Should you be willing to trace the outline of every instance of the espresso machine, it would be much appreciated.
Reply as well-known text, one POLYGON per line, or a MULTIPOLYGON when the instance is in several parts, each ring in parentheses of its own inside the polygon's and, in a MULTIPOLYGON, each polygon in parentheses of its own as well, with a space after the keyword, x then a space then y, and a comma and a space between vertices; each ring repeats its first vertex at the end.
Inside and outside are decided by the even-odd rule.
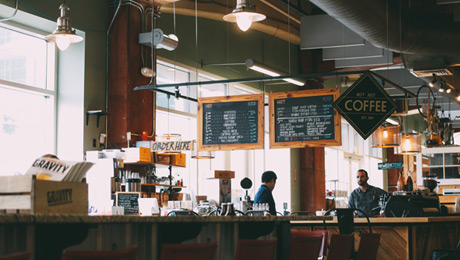
POLYGON ((242 179, 240 183, 241 187, 246 190, 244 198, 242 198, 241 203, 241 211, 245 213, 249 210, 252 209, 253 202, 248 194, 248 188, 249 190, 252 186, 252 181, 248 178, 246 177, 242 179))

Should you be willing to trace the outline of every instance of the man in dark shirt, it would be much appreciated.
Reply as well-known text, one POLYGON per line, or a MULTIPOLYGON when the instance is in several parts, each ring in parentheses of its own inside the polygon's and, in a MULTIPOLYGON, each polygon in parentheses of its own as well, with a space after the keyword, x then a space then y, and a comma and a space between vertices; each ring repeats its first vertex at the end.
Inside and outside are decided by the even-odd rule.
POLYGON ((276 184, 277 175, 272 171, 267 171, 262 174, 262 184, 255 196, 254 203, 268 203, 269 207, 269 211, 271 215, 276 215, 276 209, 274 200, 272 194, 272 192, 276 184))
MULTIPOLYGON (((354 190, 351 194, 349 198, 348 204, 348 208, 354 208, 359 209, 365 212, 368 217, 378 216, 380 210, 378 202, 380 196, 386 193, 385 191, 377 187, 368 184, 368 179, 369 179, 367 171, 361 169, 357 171, 356 176, 358 183, 359 187, 354 190)), ((356 211, 357 215, 360 217, 365 217, 362 212, 356 211)))

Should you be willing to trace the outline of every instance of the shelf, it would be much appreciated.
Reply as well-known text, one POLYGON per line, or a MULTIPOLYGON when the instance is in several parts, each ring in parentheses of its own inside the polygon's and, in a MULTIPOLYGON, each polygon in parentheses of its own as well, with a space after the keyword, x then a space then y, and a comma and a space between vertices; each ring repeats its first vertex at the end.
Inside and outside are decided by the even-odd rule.
POLYGON ((167 187, 182 188, 186 188, 186 186, 180 186, 174 185, 164 184, 148 183, 141 183, 141 186, 158 186, 167 187))
POLYGON ((157 167, 158 168, 166 168, 170 166, 174 167, 185 168, 185 166, 181 166, 168 164, 164 164, 148 162, 126 162, 123 164, 128 165, 135 165, 144 166, 148 166, 152 165, 157 167))

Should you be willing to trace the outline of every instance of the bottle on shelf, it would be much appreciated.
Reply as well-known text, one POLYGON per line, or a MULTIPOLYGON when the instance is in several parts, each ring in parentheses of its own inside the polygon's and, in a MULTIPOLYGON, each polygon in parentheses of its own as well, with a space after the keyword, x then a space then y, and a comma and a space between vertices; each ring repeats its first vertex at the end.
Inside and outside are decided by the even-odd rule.
POLYGON ((397 183, 397 191, 404 191, 404 185, 405 187, 404 178, 401 171, 399 174, 399 177, 397 183))
POLYGON ((407 191, 413 191, 413 181, 411 177, 411 173, 409 170, 407 179, 406 184, 407 182, 407 191))

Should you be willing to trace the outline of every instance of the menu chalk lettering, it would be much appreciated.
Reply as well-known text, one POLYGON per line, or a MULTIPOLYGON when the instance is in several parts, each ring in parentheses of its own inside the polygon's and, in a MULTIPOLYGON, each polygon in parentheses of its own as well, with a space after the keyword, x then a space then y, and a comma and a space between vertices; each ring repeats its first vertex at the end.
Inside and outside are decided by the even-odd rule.
POLYGON ((199 123, 198 127, 199 133, 199 150, 221 150, 244 149, 252 149, 263 148, 263 131, 261 135, 260 127, 263 126, 263 97, 260 95, 246 95, 244 96, 220 97, 199 99, 199 123))
POLYGON ((124 207, 124 214, 127 215, 139 215, 139 207, 138 200, 141 196, 140 192, 117 192, 116 195, 116 205, 124 207))
POLYGON ((276 93, 270 94, 270 108, 271 116, 270 131, 271 139, 270 148, 276 148, 316 146, 337 145, 341 141, 340 132, 340 119, 332 105, 338 94, 338 91, 333 90, 311 90, 305 91, 276 93))

